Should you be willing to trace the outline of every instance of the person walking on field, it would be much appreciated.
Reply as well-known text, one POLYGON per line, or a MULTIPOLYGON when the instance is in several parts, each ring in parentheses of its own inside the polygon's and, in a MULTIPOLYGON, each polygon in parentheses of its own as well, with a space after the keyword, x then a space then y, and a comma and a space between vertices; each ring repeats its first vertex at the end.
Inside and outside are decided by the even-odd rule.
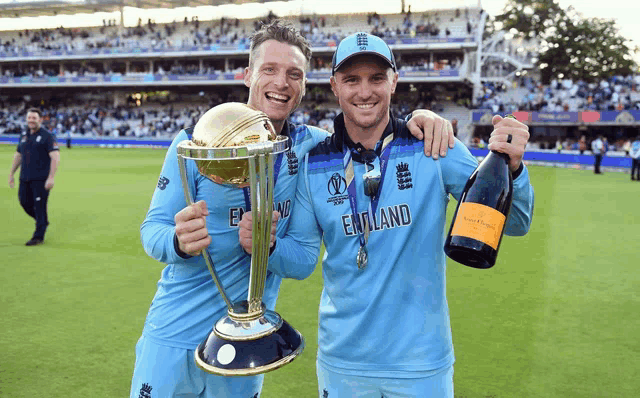
POLYGON ((630 151, 630 155, 632 159, 631 180, 640 181, 640 136, 639 134, 631 145, 630 151))
POLYGON ((59 148, 54 135, 42 126, 42 112, 36 108, 32 108, 27 111, 27 130, 22 133, 14 156, 9 174, 9 187, 13 188, 15 184, 14 174, 20 167, 19 202, 27 214, 36 220, 35 230, 30 240, 26 242, 27 246, 43 244, 46 230, 48 225, 47 205, 49 194, 54 185, 54 179, 60 160, 59 148))
POLYGON ((605 147, 601 135, 599 135, 596 140, 591 143, 591 148, 595 158, 594 169, 594 174, 601 174, 600 167, 602 160, 603 155, 605 151, 605 147))

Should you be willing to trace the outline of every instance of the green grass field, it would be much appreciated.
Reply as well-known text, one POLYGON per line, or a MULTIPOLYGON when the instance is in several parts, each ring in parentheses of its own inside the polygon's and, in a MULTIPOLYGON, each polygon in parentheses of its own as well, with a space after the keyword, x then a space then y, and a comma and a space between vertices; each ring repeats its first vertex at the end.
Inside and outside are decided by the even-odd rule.
MULTIPOLYGON (((637 397, 640 390, 640 315, 640 206, 640 183, 629 181, 629 174, 609 173, 598 176, 589 171, 530 167, 536 198, 533 224, 527 237, 504 239, 497 266, 489 270, 476 270, 451 262, 448 268, 448 294, 456 355, 455 397, 637 397)), ((24 247, 35 225, 19 206, 16 189, 10 191, 6 181, 14 146, 0 146, 0 164, 2 168, 0 250, 3 271, 0 277, 0 397, 128 397, 136 344, 163 265, 147 257, 139 241, 139 226, 144 217, 160 170, 165 150, 62 148, 60 168, 49 203, 50 225, 44 246, 24 247)), ((284 281, 277 310, 306 337, 307 346, 302 356, 286 367, 266 375, 263 398, 317 397, 315 375, 317 311, 322 281, 319 269, 306 281, 284 281)))

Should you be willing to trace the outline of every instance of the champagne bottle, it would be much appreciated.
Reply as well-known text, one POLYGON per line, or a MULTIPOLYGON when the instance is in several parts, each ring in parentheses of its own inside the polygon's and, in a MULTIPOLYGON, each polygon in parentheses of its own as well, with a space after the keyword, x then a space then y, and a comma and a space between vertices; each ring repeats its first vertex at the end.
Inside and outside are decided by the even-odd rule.
POLYGON ((509 168, 509 156, 495 151, 490 151, 467 181, 457 206, 445 244, 444 250, 448 257, 459 263, 476 268, 490 268, 495 264, 506 221, 511 207, 513 190, 513 181, 511 172, 509 168))

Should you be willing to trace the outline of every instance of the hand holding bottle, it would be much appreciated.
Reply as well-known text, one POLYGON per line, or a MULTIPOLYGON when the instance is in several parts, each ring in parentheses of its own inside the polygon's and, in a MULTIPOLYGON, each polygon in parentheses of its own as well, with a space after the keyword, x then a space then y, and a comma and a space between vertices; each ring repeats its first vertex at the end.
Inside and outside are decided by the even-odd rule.
POLYGON ((529 134, 527 126, 519 122, 511 114, 505 118, 495 115, 492 120, 494 127, 488 146, 490 151, 467 181, 457 206, 445 244, 444 251, 449 257, 458 262, 476 268, 490 268, 495 264, 499 248, 504 232, 505 223, 511 207, 513 192, 513 174, 520 166, 529 134))
POLYGON ((500 152, 508 155, 510 160, 508 165, 512 173, 518 170, 525 152, 525 148, 530 136, 528 126, 511 117, 503 118, 496 114, 492 119, 494 129, 490 136, 488 148, 490 150, 500 152), (509 135, 511 135, 511 139, 509 143, 509 135))

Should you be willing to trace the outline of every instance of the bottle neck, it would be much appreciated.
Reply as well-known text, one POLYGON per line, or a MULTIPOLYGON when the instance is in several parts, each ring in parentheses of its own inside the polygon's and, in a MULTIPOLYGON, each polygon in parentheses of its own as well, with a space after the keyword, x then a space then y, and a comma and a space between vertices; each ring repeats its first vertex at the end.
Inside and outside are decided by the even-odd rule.
POLYGON ((498 155, 497 156, 503 159, 508 163, 509 163, 510 159, 509 155, 508 155, 504 153, 498 152, 494 150, 492 150, 491 149, 490 154, 498 155))

